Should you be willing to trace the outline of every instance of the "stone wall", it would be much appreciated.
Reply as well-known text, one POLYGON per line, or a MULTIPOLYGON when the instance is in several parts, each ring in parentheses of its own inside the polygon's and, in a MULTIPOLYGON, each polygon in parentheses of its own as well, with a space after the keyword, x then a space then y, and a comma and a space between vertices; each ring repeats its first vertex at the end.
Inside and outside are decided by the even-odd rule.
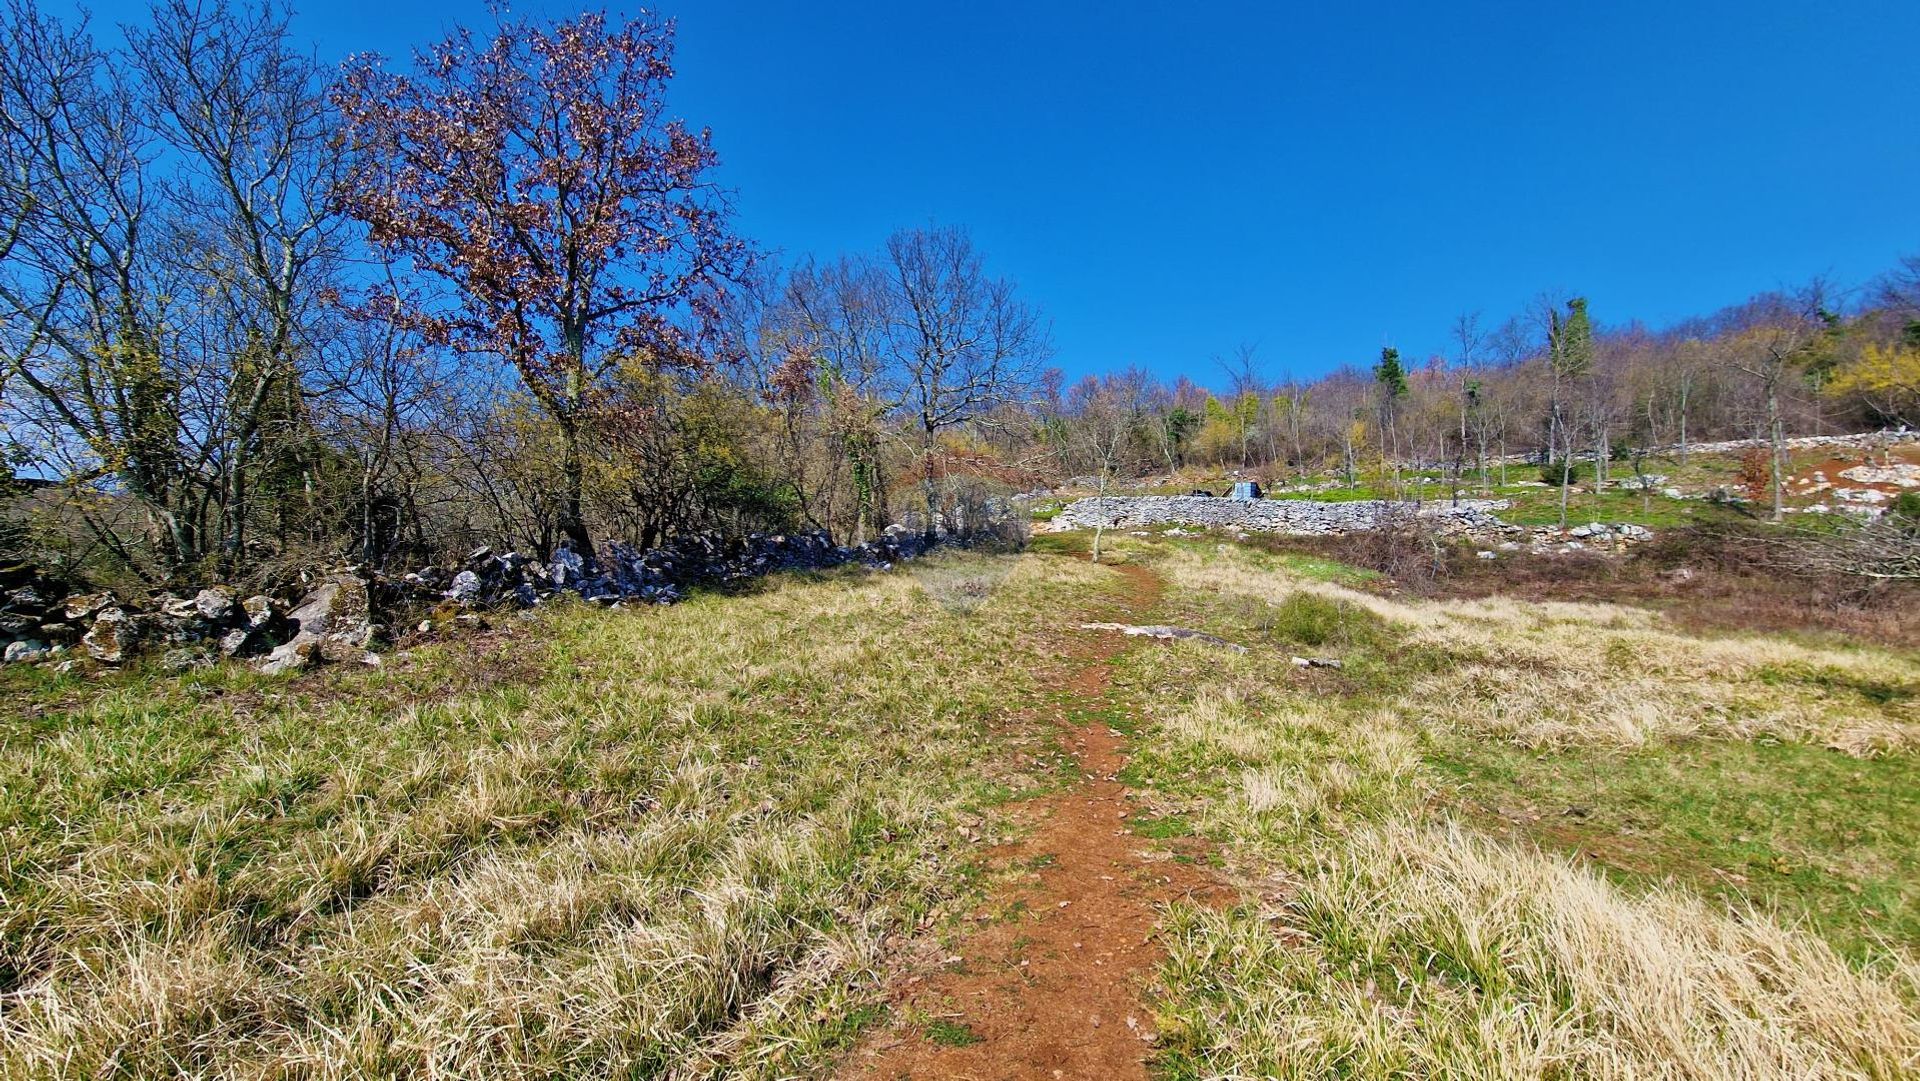
POLYGON ((314 575, 305 590, 287 599, 260 595, 241 600, 231 588, 215 585, 190 597, 167 593, 125 598, 106 592, 66 596, 24 564, 0 565, 0 658, 7 662, 68 664, 75 655, 114 666, 151 653, 172 670, 199 667, 227 658, 250 660, 267 672, 285 672, 324 662, 351 660, 379 663, 369 647, 391 636, 388 627, 430 610, 529 607, 566 594, 600 604, 676 602, 696 586, 725 586, 778 571, 822 569, 854 562, 881 570, 924 553, 935 542, 896 527, 877 539, 855 547, 835 545, 825 533, 744 536, 684 535, 646 552, 614 540, 602 543, 598 560, 589 561, 564 548, 546 562, 524 554, 480 548, 454 566, 429 566, 395 577, 353 567, 314 575))
POLYGON ((1413 513, 1445 532, 1471 533, 1502 530, 1505 526, 1494 513, 1510 505, 1504 500, 1468 499, 1420 504, 1380 500, 1322 501, 1299 499, 1238 500, 1198 496, 1119 497, 1090 497, 1068 504, 1053 520, 1055 530, 1097 527, 1126 528, 1173 524, 1295 535, 1336 535, 1373 530, 1383 521, 1413 513))

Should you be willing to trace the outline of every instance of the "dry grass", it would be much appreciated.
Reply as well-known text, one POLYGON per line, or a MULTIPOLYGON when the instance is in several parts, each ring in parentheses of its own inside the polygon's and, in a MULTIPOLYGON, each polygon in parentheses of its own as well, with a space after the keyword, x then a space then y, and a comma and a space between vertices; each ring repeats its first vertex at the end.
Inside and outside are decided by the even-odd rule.
POLYGON ((1028 692, 1035 633, 1101 577, 1068 562, 947 556, 918 572, 932 582, 967 581, 962 606, 930 593, 913 574, 780 581, 761 593, 643 612, 555 611, 512 640, 524 676, 492 681, 459 642, 361 676, 286 685, 232 671, 86 687, 8 685, 22 707, 0 725, 0 891, 0 1075, 11 1077, 330 1077, 793 1076, 826 1061, 876 999, 872 975, 883 940, 911 930, 963 882, 967 859, 954 816, 1008 788, 1045 782, 1045 767, 1009 752, 1042 736, 1004 727, 1006 710, 1028 692))
POLYGON ((1371 612, 1404 633, 1406 648, 1435 651, 1454 661, 1426 675, 1407 698, 1428 723, 1458 726, 1535 748, 1574 744, 1627 747, 1692 736, 1744 739, 1767 737, 1822 744, 1860 756, 1920 746, 1920 665, 1901 655, 1873 649, 1821 648, 1769 637, 1705 638, 1679 631, 1657 613, 1618 605, 1488 599, 1439 601, 1401 600, 1261 569, 1241 559, 1182 552, 1169 555, 1162 564, 1178 588, 1280 604, 1302 593, 1371 612))
MULTIPOLYGON (((1772 639, 1712 640, 1683 635, 1649 612, 1598 605, 1401 601, 1286 573, 1257 553, 1136 546, 1135 557, 1155 560, 1196 625, 1257 647, 1246 656, 1177 648, 1136 654, 1125 680, 1154 720, 1130 773, 1154 810, 1196 822, 1243 888, 1243 904, 1226 910, 1183 906, 1168 917, 1170 952, 1157 990, 1165 1072, 1176 1078, 1897 1078, 1920 1072, 1920 965, 1910 944, 1886 942, 1850 957, 1788 913, 1707 898, 1676 877, 1628 885, 1530 842, 1482 835, 1464 822, 1431 759, 1435 749, 1495 736, 1580 770, 1597 755, 1662 755, 1691 744, 1752 739, 1838 740, 1873 726, 1872 754, 1906 757, 1914 744, 1905 698, 1875 690, 1912 684, 1913 665, 1893 653, 1818 649, 1772 639), (1283 658, 1310 642, 1348 662, 1332 677, 1292 671, 1283 658)), ((1711 811, 1676 827, 1712 833, 1711 811)))
POLYGON ((1731 918, 1677 892, 1633 899, 1590 872, 1524 848, 1490 842, 1455 827, 1398 821, 1349 832, 1331 859, 1302 880, 1279 911, 1182 909, 1172 920, 1172 957, 1163 972, 1177 1073, 1208 1077, 1753 1078, 1898 1078, 1920 1067, 1920 1018, 1914 1007, 1920 968, 1908 963, 1868 973, 1851 968, 1820 940, 1759 917, 1731 918))

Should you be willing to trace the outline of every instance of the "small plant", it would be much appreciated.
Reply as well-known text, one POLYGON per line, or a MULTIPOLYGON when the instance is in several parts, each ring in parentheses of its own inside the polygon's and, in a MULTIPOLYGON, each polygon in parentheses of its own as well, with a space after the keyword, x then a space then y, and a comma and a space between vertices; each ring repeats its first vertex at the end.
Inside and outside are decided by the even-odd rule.
POLYGON ((1906 531, 1920 530, 1920 491, 1906 491, 1895 497, 1889 505, 1886 512, 1888 519, 1906 531))
POLYGON ((966 1047, 982 1042, 983 1038, 964 1023, 942 1019, 935 1019, 927 1024, 927 1035, 930 1040, 939 1045, 949 1047, 966 1047))
POLYGON ((1756 445, 1746 449, 1739 459, 1737 482, 1752 498, 1758 499, 1769 491, 1772 481, 1772 464, 1771 453, 1767 447, 1756 445))

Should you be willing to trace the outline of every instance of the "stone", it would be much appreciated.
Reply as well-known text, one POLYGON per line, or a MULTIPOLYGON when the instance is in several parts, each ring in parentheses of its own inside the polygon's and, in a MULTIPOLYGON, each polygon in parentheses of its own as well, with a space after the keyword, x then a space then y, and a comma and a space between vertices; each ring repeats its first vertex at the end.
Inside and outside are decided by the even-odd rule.
POLYGON ((47 656, 51 651, 51 647, 37 640, 29 639, 11 642, 7 645, 4 652, 4 663, 33 663, 47 656))
POLYGON ((241 656, 252 651, 257 644, 257 633, 248 628, 238 628, 225 632, 218 640, 217 647, 221 655, 231 658, 241 656))
POLYGON ((257 667, 264 674, 274 675, 303 670, 313 665, 318 658, 320 641, 318 637, 301 636, 276 648, 267 655, 257 667))
POLYGON ((1497 556, 1495 552, 1490 550, 1481 550, 1476 552, 1477 558, 1484 561, 1496 560, 1497 556))
POLYGON ((1920 488, 1920 465, 1898 463, 1883 466, 1867 465, 1856 466, 1838 472, 1840 477, 1857 483, 1886 485, 1904 488, 1920 488))
POLYGON ((72 621, 84 621, 107 609, 120 606, 118 600, 111 590, 88 594, 79 594, 68 597, 64 603, 63 611, 66 619, 72 621))
POLYGON ((1419 504, 1378 500, 1328 501, 1305 499, 1233 500, 1191 496, 1106 497, 1083 498, 1068 505, 1050 523, 1054 531, 1097 527, 1129 529, 1166 524, 1218 528, 1245 533, 1263 532, 1291 535, 1340 535, 1369 531, 1386 521, 1414 515, 1431 523, 1439 531, 1456 533, 1498 529, 1504 525, 1494 513, 1511 505, 1505 500, 1462 500, 1419 504))
POLYGON ((247 597, 242 603, 242 609, 248 626, 253 629, 262 629, 281 618, 286 610, 285 604, 276 598, 260 595, 247 597))
POLYGON ((455 575, 449 588, 445 591, 444 596, 461 603, 474 603, 480 599, 483 585, 481 578, 473 570, 464 570, 455 575))
POLYGON ((202 619, 217 626, 223 626, 234 618, 237 606, 234 590, 223 586, 214 586, 199 591, 192 600, 192 606, 196 614, 202 619))
POLYGON ((549 568, 549 576, 556 586, 564 587, 571 583, 576 582, 582 577, 585 567, 584 559, 569 548, 563 547, 554 553, 549 568))
POLYGON ((129 657, 137 645, 138 637, 132 617, 122 608, 109 606, 95 615, 93 625, 82 639, 82 643, 90 656, 104 663, 119 664, 129 657))

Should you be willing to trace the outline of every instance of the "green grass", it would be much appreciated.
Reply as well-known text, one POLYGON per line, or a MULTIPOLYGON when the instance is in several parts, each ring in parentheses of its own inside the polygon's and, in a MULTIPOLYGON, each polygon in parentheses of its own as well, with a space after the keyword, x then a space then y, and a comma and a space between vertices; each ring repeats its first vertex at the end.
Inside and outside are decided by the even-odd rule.
POLYGON ((1577 855, 1623 884, 1643 889, 1675 881, 1734 910, 1754 904, 1794 923, 1803 922, 1851 957, 1864 960, 1881 952, 1888 943, 1920 951, 1920 759, 1909 753, 1860 760, 1815 746, 1794 743, 1697 741, 1620 754, 1586 752, 1536 753, 1495 741, 1454 736, 1433 739, 1426 759, 1450 784, 1455 799, 1491 828, 1512 830, 1551 849, 1577 855))
POLYGON ((1007 795, 1057 784, 1069 765, 1047 725, 1021 719, 1058 617, 1099 599, 1107 573, 1067 561, 944 555, 888 576, 849 572, 783 579, 745 596, 704 596, 668 609, 612 613, 579 606, 550 609, 503 640, 465 640, 417 650, 376 670, 339 668, 288 681, 225 667, 174 678, 143 670, 78 678, 14 667, 0 686, 0 992, 0 1074, 17 1078, 299 1073, 395 1076, 794 1076, 827 1063, 878 1001, 879 942, 916 928, 982 886, 966 825, 1007 795))
POLYGON ((936 1019, 929 1022, 926 1027, 927 1037, 936 1044, 947 1047, 968 1047, 982 1042, 983 1038, 964 1023, 943 1019, 936 1019))

